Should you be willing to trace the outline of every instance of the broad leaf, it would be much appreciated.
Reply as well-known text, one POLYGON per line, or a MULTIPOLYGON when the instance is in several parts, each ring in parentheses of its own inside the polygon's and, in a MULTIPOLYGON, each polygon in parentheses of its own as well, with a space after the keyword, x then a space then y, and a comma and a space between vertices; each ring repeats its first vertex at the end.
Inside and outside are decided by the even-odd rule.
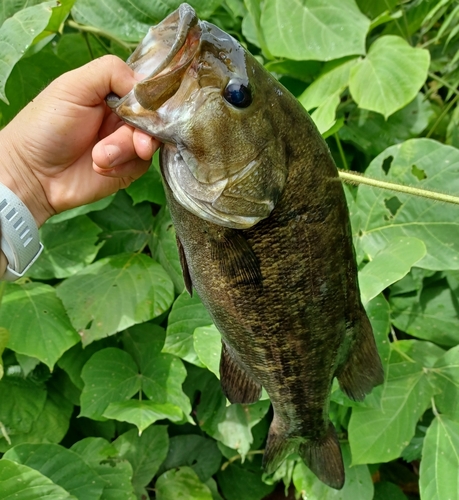
POLYGON ((38 279, 66 278, 82 269, 94 260, 102 244, 96 245, 101 229, 86 216, 82 216, 60 223, 47 223, 40 230, 40 239, 44 246, 43 252, 27 274, 33 278, 38 279))
POLYGON ((26 50, 32 43, 36 36, 42 32, 47 25, 52 13, 52 7, 56 6, 58 2, 50 1, 21 10, 5 21, 0 28, 0 99, 9 104, 5 92, 6 82, 14 66, 21 58, 26 50))
POLYGON ((323 500, 372 500, 374 489, 370 473, 366 465, 351 466, 351 453, 348 444, 341 444, 343 458, 345 469, 345 482, 342 490, 336 490, 329 487, 320 481, 307 467, 302 461, 299 461, 295 467, 293 474, 293 484, 304 500, 311 498, 323 500))
POLYGON ((136 491, 140 491, 147 486, 157 472, 161 464, 167 456, 169 445, 169 440, 167 432, 167 427, 163 426, 152 425, 148 428, 139 436, 137 429, 132 429, 118 437, 112 444, 117 449, 120 456, 130 462, 133 470, 133 477, 132 481, 136 491))
POLYGON ((387 35, 379 38, 371 45, 367 57, 360 61, 352 68, 349 85, 351 94, 359 107, 381 113, 386 119, 392 114, 413 100, 426 80, 429 67, 430 59, 428 50, 411 47, 402 37, 387 35))
POLYGON ((221 335, 217 328, 213 325, 206 327, 200 327, 195 330, 193 335, 194 339, 194 348, 202 364, 206 367, 220 379, 220 360, 222 348, 221 335))
POLYGON ((4 327, 0 327, 0 381, 2 378, 4 373, 2 356, 3 352, 6 347, 8 343, 9 335, 9 333, 4 327))
POLYGON ((120 460, 116 448, 106 440, 101 438, 86 438, 74 444, 71 449, 85 460, 104 482, 104 487, 101 500, 136 500, 132 482, 133 470, 131 464, 126 460, 120 460))
POLYGON ((168 403, 155 403, 151 401, 140 400, 128 400, 130 401, 114 402, 110 403, 102 415, 107 418, 131 423, 137 427, 140 435, 147 427, 159 420, 168 419, 172 421, 177 422, 183 419, 183 412, 179 407, 168 403))
MULTIPOLYGON (((152 403, 159 404, 169 404, 179 408, 183 411, 182 418, 187 418, 192 422, 190 415, 191 407, 189 399, 182 390, 182 384, 186 377, 186 370, 181 360, 174 356, 161 352, 164 345, 165 334, 164 330, 156 325, 142 324, 134 327, 126 331, 123 336, 123 341, 125 348, 137 362, 141 375, 140 379, 142 390, 152 403)), ((171 414, 175 421, 175 409, 171 414)), ((170 412, 173 410, 164 408, 164 411, 170 412)))
POLYGON ((379 251, 367 265, 365 265, 358 275, 362 301, 365 304, 395 282, 403 278, 410 270, 413 265, 426 255, 426 248, 423 242, 416 238, 409 238, 401 237, 393 239, 384 249, 379 251))
POLYGON ((138 375, 138 367, 130 355, 120 349, 114 348, 107 348, 95 353, 86 364, 83 369, 81 376, 85 384, 81 397, 81 411, 80 416, 85 416, 97 420, 103 420, 103 413, 111 402, 118 402, 126 400, 130 398, 140 390, 140 381, 138 375))
POLYGON ((454 419, 459 421, 459 346, 455 346, 444 354, 436 363, 433 369, 435 377, 435 382, 439 389, 439 393, 435 395, 435 405, 440 412, 448 415, 454 419))
POLYGON ((105 209, 91 213, 89 216, 96 225, 101 228, 99 239, 105 243, 99 254, 99 258, 126 252, 132 253, 140 251, 145 247, 152 229, 153 221, 150 204, 144 203, 134 206, 130 197, 121 189, 116 195, 112 203, 105 209))
POLYGON ((438 415, 433 421, 426 434, 423 450, 420 471, 420 488, 421 498, 432 500, 445 500, 457 497, 459 490, 459 477, 457 473, 459 466, 459 422, 452 420, 442 415, 438 415))
POLYGON ((420 135, 427 127, 435 114, 433 104, 420 92, 413 101, 386 119, 379 113, 355 107, 346 118, 346 123, 339 133, 340 138, 347 142, 350 142, 368 155, 376 156, 389 147, 420 135))
POLYGON ((0 462, 0 483, 2 487, 0 491, 0 500, 7 500, 13 498, 19 498, 22 500, 36 500, 38 497, 41 500, 76 500, 77 497, 70 495, 67 491, 56 484, 47 477, 34 469, 4 458, 0 462))
POLYGON ((173 300, 173 284, 161 266, 145 255, 141 254, 122 254, 100 260, 64 281, 57 290, 58 295, 62 300, 73 325, 80 333, 84 345, 127 328, 134 324, 146 321, 158 316, 168 309, 173 300))
POLYGON ((74 452, 56 444, 23 444, 15 447, 8 451, 4 456, 5 458, 30 467, 40 472, 80 500, 86 500, 90 498, 99 498, 103 489, 103 482, 98 476, 80 456, 74 452))
POLYGON ((452 347, 459 343, 459 307, 454 294, 449 287, 440 285, 422 289, 420 296, 395 296, 390 300, 392 321, 396 327, 418 338, 432 341, 442 345, 452 347))
MULTIPOLYGON (((459 228, 458 210, 456 206, 436 203, 426 199, 401 193, 393 193, 380 189, 361 185, 358 189, 356 204, 361 216, 360 233, 357 239, 357 244, 371 259, 392 240, 401 236, 418 238, 423 241, 427 249, 427 255, 415 265, 425 269, 440 270, 448 270, 459 269, 459 238, 454 237, 459 228)), ((369 177, 435 191, 445 192, 445 185, 450 193, 459 193, 459 178, 457 171, 459 164, 459 150, 428 139, 414 139, 397 146, 390 147, 372 161, 365 173, 369 177)))
POLYGON ((111 195, 98 201, 68 210, 65 211, 50 218, 48 222, 51 223, 56 223, 65 221, 78 216, 83 215, 88 213, 102 210, 109 206, 113 201, 115 197, 115 194, 111 195))
POLYGON ((206 326, 211 324, 212 320, 197 294, 193 294, 192 298, 185 290, 176 300, 173 305, 168 318, 167 334, 163 351, 167 353, 173 354, 185 360, 198 366, 204 366, 199 359, 194 349, 194 343, 193 334, 195 329, 201 326, 206 326))
POLYGON ((156 168, 152 165, 148 171, 142 177, 135 181, 125 190, 131 197, 134 202, 134 205, 146 201, 160 205, 165 205, 166 203, 165 195, 161 177, 161 175, 156 168))
POLYGON ((44 363, 51 369, 62 354, 80 340, 78 335, 70 323, 64 308, 53 287, 38 283, 27 283, 22 285, 12 284, 7 287, 0 311, 0 325, 4 326, 10 333, 8 347, 16 352, 37 358, 44 363))
MULTIPOLYGON (((30 432, 34 423, 44 408, 47 396, 44 386, 35 384, 27 380, 17 377, 11 377, 5 376, 0 382, 0 421, 7 430, 8 434, 12 436, 30 432)), ((4 449, 6 440, 3 435, 0 435, 0 446, 4 449)))
POLYGON ((320 0, 266 0, 262 7, 261 24, 269 51, 275 56, 298 60, 317 60, 326 61, 340 58, 345 56, 365 53, 365 38, 370 22, 359 10, 353 0, 330 0, 325 3, 320 0))
POLYGON ((175 436, 170 439, 170 443, 169 452, 161 467, 162 472, 178 467, 187 466, 191 467, 198 476, 201 481, 205 482, 219 470, 222 456, 215 441, 198 435, 185 435, 175 436))
POLYGON ((214 432, 207 431, 212 437, 226 446, 235 450, 244 458, 250 449, 253 439, 251 429, 264 417, 268 410, 270 405, 269 401, 264 400, 250 405, 233 404, 226 408, 224 419, 217 424, 214 432))
POLYGON ((149 243, 150 250, 153 258, 162 265, 169 275, 174 283, 175 291, 179 294, 183 292, 184 288, 184 284, 181 266, 177 247, 176 234, 171 218, 169 210, 167 206, 163 206, 155 218, 153 227, 149 243))
POLYGON ((386 462, 399 457, 414 435, 416 424, 420 417, 429 406, 434 390, 425 374, 423 365, 406 354, 402 356, 395 351, 392 351, 379 408, 367 407, 357 407, 353 408, 348 430, 351 449, 353 465, 372 463, 386 462))
POLYGON ((263 480, 263 476, 259 461, 251 464, 246 460, 242 466, 237 462, 231 464, 218 473, 217 477, 220 488, 226 500, 260 500, 264 498, 269 498, 269 494, 273 491, 275 485, 267 484, 263 480))
POLYGON ((155 485, 156 496, 157 500, 165 500, 181 498, 185 498, 188 500, 212 500, 212 495, 210 489, 204 484, 200 480, 191 467, 180 467, 166 472, 159 477, 155 485))

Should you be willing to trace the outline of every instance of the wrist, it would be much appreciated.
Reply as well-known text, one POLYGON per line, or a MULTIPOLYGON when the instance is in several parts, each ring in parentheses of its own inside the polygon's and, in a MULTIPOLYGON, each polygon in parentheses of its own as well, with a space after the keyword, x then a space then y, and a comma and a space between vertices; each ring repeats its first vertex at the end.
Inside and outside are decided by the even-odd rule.
POLYGON ((38 227, 40 227, 50 216, 54 215, 54 211, 47 199, 46 194, 41 184, 35 175, 26 158, 23 157, 15 145, 21 143, 19 137, 15 140, 14 134, 9 134, 8 126, 0 132, 0 151, 2 151, 2 161, 0 165, 0 183, 8 188, 21 199, 33 216, 38 227))

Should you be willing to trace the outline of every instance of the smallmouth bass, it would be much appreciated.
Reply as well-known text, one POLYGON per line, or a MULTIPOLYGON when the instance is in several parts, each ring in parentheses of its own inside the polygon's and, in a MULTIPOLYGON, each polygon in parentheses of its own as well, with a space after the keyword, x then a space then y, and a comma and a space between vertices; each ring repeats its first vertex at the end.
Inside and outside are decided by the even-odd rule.
POLYGON ((198 293, 222 335, 221 385, 230 403, 253 403, 259 399, 262 385, 270 396, 274 412, 262 463, 269 474, 274 471, 291 452, 297 452, 320 480, 334 488, 342 488, 345 478, 339 442, 328 414, 332 379, 337 376, 341 389, 352 399, 361 401, 374 386, 383 383, 383 372, 370 324, 360 300, 348 212, 341 183, 328 148, 307 113, 292 95, 233 38, 210 23, 199 20, 191 6, 185 4, 152 29, 126 62, 137 72, 145 76, 126 97, 107 96, 107 102, 121 119, 161 140, 161 171, 174 224, 186 288, 198 293))

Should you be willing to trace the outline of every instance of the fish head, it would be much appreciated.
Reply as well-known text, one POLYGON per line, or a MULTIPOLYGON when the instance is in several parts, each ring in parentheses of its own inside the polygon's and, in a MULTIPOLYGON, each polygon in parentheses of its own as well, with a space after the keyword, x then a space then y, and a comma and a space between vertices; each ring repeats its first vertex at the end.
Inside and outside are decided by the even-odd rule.
POLYGON ((124 97, 109 96, 106 100, 118 116, 131 125, 148 133, 163 142, 162 173, 177 202, 199 217, 222 226, 244 230, 270 215, 283 191, 287 174, 286 149, 281 140, 281 120, 277 119, 273 102, 277 100, 282 92, 278 83, 238 41, 214 25, 198 19, 193 9, 188 4, 184 4, 158 25, 153 27, 126 62, 137 72, 145 77, 124 97))

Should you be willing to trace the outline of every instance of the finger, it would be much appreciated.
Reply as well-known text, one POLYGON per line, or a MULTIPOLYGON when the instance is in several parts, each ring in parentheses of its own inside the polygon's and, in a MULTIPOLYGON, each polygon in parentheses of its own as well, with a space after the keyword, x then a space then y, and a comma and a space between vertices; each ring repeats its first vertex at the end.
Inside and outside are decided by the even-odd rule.
POLYGON ((93 166, 94 171, 106 177, 115 178, 122 178, 126 187, 132 182, 140 177, 147 172, 151 164, 151 160, 143 160, 137 157, 136 159, 128 161, 120 165, 118 165, 110 169, 104 169, 95 164, 93 166))
POLYGON ((83 66, 74 70, 64 74, 52 83, 53 88, 60 90, 65 96, 65 99, 70 101, 76 104, 88 106, 95 106, 101 103, 110 92, 113 92, 120 96, 124 96, 132 89, 138 78, 134 75, 134 71, 124 62, 116 56, 108 55, 94 60, 83 66))
POLYGON ((133 141, 136 153, 141 158, 145 160, 150 160, 153 155, 160 146, 161 143, 156 139, 147 134, 141 130, 135 129, 133 136, 133 141))
POLYGON ((108 136, 100 141, 94 146, 92 154, 94 163, 102 169, 109 169, 127 162, 131 160, 137 159, 138 156, 136 152, 133 140, 134 130, 132 127, 124 124, 108 136))

